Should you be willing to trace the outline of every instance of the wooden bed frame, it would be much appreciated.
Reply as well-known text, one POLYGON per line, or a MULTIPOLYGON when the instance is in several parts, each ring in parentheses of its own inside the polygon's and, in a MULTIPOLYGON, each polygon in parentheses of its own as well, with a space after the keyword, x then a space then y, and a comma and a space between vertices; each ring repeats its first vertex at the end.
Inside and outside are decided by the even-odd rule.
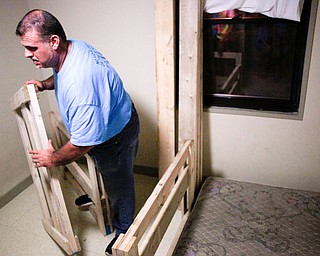
POLYGON ((58 172, 44 167, 35 167, 28 150, 35 149, 43 149, 47 147, 48 140, 39 105, 38 103, 34 85, 27 85, 18 90, 10 100, 10 107, 14 112, 25 151, 32 178, 37 191, 43 216, 42 220, 44 228, 51 237, 63 248, 65 252, 71 255, 80 251, 81 249, 78 238, 74 235, 59 181, 58 172))
MULTIPOLYGON (((180 214, 178 231, 172 242, 172 247, 169 248, 168 255, 172 253, 189 215, 193 201, 196 183, 196 173, 193 168, 194 146, 193 140, 187 140, 182 145, 180 150, 156 186, 153 192, 136 217, 133 223, 125 235, 120 236, 113 248, 113 255, 154 255, 173 218, 176 214, 180 214)), ((11 99, 10 105, 15 114, 21 137, 32 176, 38 194, 43 215, 43 224, 46 231, 64 250, 69 255, 75 254, 81 250, 78 238, 74 235, 68 214, 59 180, 59 169, 51 170, 44 167, 36 168, 32 162, 29 149, 39 149, 47 147, 48 139, 42 117, 34 85, 22 86, 11 99)), ((96 219, 101 232, 106 235, 106 226, 111 224, 110 212, 107 197, 103 188, 102 180, 96 172, 94 163, 90 156, 86 155, 88 170, 84 171, 76 162, 67 165, 64 174, 78 195, 87 194, 91 197, 95 204, 89 209, 96 219), (107 213, 102 212, 102 205, 104 201, 107 213)), ((53 112, 49 112, 54 146, 59 148, 68 138, 68 134, 59 116, 53 112)))
MULTIPOLYGON (((97 170, 93 159, 86 153, 82 161, 76 161, 61 167, 61 172, 64 176, 63 178, 67 179, 71 186, 78 196, 81 196, 87 194, 93 202, 93 204, 89 206, 89 211, 95 219, 98 225, 100 232, 104 235, 110 234, 113 230, 111 216, 111 211, 106 191, 105 191, 101 174, 97 170)), ((70 138, 69 134, 66 129, 60 116, 57 112, 49 111, 49 115, 52 133, 52 140, 55 148, 61 148, 70 138)))
MULTIPOLYGON (((42 220, 44 228, 53 239, 69 256, 78 253, 81 249, 78 237, 74 235, 68 213, 59 179, 59 168, 36 167, 33 163, 28 150, 35 149, 46 149, 48 144, 48 139, 36 93, 35 86, 31 84, 21 87, 13 96, 10 100, 10 107, 14 112, 31 174, 38 195, 43 216, 42 220)), ((107 233, 112 232, 110 211, 106 193, 105 193, 101 177, 97 173, 94 162, 90 156, 86 155, 87 165, 85 169, 76 162, 71 163, 66 166, 68 170, 64 173, 73 188, 80 195, 87 193, 95 203, 90 207, 90 211, 96 220, 100 230, 103 235, 107 233), (105 229, 110 226, 110 231, 105 229)), ((64 139, 69 137, 58 115, 51 113, 50 117, 54 135, 54 146, 59 148, 62 144, 64 139)))
POLYGON ((181 214, 180 223, 175 237, 172 242, 172 246, 168 250, 167 255, 171 255, 186 222, 188 218, 192 204, 194 187, 195 173, 192 169, 193 141, 187 140, 183 145, 171 164, 157 184, 152 193, 136 217, 133 223, 126 234, 121 234, 113 247, 113 255, 122 256, 154 255, 162 240, 175 214, 181 214))

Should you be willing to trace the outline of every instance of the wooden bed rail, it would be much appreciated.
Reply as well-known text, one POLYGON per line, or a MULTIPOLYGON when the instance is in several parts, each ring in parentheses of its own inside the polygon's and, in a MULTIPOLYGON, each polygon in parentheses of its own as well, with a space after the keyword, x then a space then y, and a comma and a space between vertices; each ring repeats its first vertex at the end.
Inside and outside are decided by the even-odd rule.
POLYGON ((154 255, 173 217, 177 211, 181 211, 181 226, 184 226, 190 210, 193 196, 189 193, 195 189, 189 189, 194 173, 191 169, 193 141, 188 139, 183 145, 178 153, 156 186, 146 202, 136 217, 126 234, 121 234, 113 247, 113 255, 122 256, 154 255))

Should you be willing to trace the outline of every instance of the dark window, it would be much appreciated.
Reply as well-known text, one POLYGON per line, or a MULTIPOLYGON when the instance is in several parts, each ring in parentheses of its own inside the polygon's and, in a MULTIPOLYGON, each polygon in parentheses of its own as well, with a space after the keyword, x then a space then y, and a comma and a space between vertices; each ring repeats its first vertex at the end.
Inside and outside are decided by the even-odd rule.
POLYGON ((204 107, 215 106, 286 112, 297 112, 299 108, 300 95, 308 30, 311 5, 311 0, 305 0, 300 22, 267 17, 261 14, 253 14, 232 10, 214 14, 204 14, 204 41, 203 71, 204 107))

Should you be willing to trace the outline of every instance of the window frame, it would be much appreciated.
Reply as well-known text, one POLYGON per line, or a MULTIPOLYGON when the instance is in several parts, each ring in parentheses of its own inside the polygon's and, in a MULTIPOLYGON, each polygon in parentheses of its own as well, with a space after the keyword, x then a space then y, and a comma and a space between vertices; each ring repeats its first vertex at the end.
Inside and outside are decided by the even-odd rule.
MULTIPOLYGON (((316 0, 306 0, 301 17, 301 21, 298 25, 298 35, 304 38, 297 41, 300 51, 296 51, 294 63, 294 70, 298 70, 300 72, 295 73, 293 80, 294 86, 291 86, 292 91, 289 100, 283 99, 246 96, 242 95, 215 94, 203 96, 204 109, 211 112, 237 113, 264 116, 280 116, 287 118, 302 119, 306 93, 307 79, 309 71, 312 44, 316 17, 316 13, 318 1, 316 0)), ((215 24, 222 23, 240 23, 238 19, 229 19, 231 18, 217 21, 217 19, 215 24)), ((252 18, 240 20, 241 23, 252 22, 252 18)), ((272 23, 277 21, 280 19, 272 18, 265 18, 272 23)), ((207 21, 204 18, 204 27, 207 21)))

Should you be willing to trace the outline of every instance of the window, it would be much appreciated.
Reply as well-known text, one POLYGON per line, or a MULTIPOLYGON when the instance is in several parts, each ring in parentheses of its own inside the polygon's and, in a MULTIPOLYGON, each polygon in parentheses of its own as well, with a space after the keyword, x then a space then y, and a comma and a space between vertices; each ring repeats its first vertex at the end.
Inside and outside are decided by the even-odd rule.
POLYGON ((295 113, 299 111, 303 75, 311 6, 311 0, 305 0, 300 22, 283 19, 272 18, 256 13, 248 13, 236 10, 231 10, 213 14, 205 14, 204 18, 203 81, 204 103, 205 107, 213 106, 260 110, 295 113))

